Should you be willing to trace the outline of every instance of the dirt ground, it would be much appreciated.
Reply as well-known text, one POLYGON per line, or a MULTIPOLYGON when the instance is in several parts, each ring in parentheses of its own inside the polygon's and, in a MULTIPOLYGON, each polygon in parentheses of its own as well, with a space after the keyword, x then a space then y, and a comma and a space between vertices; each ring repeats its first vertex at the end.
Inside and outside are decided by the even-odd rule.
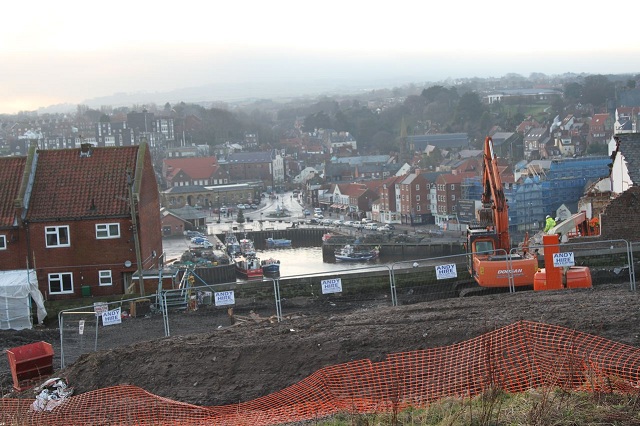
MULTIPOLYGON (((303 379, 322 367, 360 359, 383 360, 387 354, 454 344, 520 320, 528 320, 559 325, 633 346, 640 346, 640 292, 630 292, 628 284, 600 285, 594 288, 545 292, 526 291, 510 294, 456 298, 396 307, 356 307, 351 311, 332 312, 330 305, 302 312, 277 324, 264 317, 222 325, 212 324, 211 311, 204 309, 180 314, 182 335, 146 341, 83 355, 74 363, 53 375, 66 378, 78 393, 119 384, 133 384, 157 395, 188 403, 208 406, 229 404, 246 401, 278 391, 303 379)), ((0 331, 0 350, 42 340, 48 341, 59 351, 58 329, 38 329, 23 331, 0 331)), ((11 371, 3 366, 0 370, 0 384, 6 396, 34 397, 33 391, 21 395, 11 394, 11 371)), ((139 329, 128 328, 127 333, 139 334, 140 341, 147 338, 146 328, 150 324, 141 321, 139 329)), ((148 320, 161 322, 161 315, 148 320)))

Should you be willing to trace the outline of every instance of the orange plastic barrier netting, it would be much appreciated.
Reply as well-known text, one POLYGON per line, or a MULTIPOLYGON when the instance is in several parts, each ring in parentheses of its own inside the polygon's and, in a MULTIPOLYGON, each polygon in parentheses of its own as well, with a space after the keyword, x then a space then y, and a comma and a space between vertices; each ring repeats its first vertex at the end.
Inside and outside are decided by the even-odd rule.
POLYGON ((385 361, 376 363, 364 360, 323 368, 302 381, 281 391, 244 403, 214 407, 201 407, 182 403, 156 396, 134 386, 122 385, 73 396, 51 412, 31 412, 32 400, 0 399, 0 421, 4 424, 59 425, 118 425, 122 424, 179 425, 270 425, 321 418, 340 412, 360 413, 389 411, 394 408, 421 407, 446 396, 472 397, 491 387, 498 387, 508 392, 521 392, 531 388, 551 386, 572 390, 637 393, 640 387, 640 349, 562 327, 526 321, 521 321, 467 341, 450 346, 389 355, 385 361))

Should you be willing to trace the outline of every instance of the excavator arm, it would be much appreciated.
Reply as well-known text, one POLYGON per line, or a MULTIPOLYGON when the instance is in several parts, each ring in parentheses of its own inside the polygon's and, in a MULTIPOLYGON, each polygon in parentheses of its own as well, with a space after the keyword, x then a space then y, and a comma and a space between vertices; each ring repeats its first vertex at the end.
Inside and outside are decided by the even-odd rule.
POLYGON ((498 238, 498 248, 502 249, 509 250, 511 246, 510 238, 508 230, 509 225, 508 220, 508 209, 498 166, 497 157, 494 151, 493 142, 491 137, 487 137, 484 143, 483 166, 483 189, 482 200, 483 208, 477 212, 480 223, 484 225, 489 223, 493 226, 498 238))

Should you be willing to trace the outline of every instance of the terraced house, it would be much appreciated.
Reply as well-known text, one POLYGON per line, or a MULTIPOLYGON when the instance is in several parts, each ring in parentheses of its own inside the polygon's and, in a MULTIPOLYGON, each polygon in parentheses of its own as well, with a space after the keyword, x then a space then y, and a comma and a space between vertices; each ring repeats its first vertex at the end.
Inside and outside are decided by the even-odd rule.
POLYGON ((60 299, 84 296, 121 294, 138 289, 132 279, 135 271, 155 269, 163 251, 157 185, 148 146, 144 143, 138 146, 122 147, 94 147, 86 143, 77 149, 39 150, 33 145, 26 156, 0 158, 0 179, 3 183, 0 192, 0 270, 16 270, 35 269, 40 290, 47 299, 60 299))

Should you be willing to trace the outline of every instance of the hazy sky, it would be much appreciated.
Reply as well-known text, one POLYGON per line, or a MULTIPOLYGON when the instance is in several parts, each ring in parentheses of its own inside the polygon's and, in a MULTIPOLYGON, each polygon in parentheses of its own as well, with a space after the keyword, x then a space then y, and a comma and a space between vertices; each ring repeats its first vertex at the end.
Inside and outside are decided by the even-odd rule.
POLYGON ((251 82, 266 83, 345 78, 367 80, 403 77, 423 81, 436 81, 451 77, 498 77, 512 72, 527 76, 534 71, 553 75, 566 72, 607 73, 640 73, 640 35, 632 18, 639 16, 640 3, 590 5, 579 1, 538 0, 534 2, 506 1, 449 1, 397 0, 389 2, 350 0, 297 1, 289 0, 241 0, 154 2, 141 0, 94 2, 68 0, 2 3, 0 31, 0 113, 12 113, 60 103, 81 103, 86 99, 122 92, 161 92, 210 84, 251 82))

